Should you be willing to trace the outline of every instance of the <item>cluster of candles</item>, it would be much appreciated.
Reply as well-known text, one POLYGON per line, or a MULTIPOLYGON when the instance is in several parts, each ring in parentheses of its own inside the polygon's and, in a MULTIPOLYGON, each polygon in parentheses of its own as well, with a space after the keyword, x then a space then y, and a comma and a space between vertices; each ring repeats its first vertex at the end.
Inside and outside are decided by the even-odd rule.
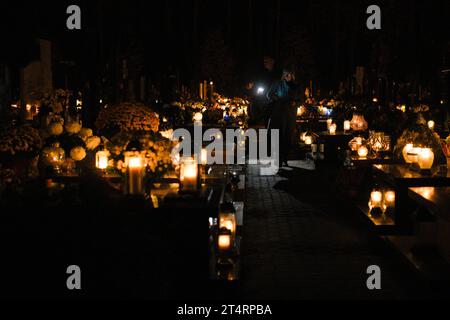
MULTIPOLYGON (((327 129, 331 135, 332 135, 336 134, 337 130, 337 124, 333 122, 333 118, 332 120, 331 118, 327 120, 327 129)), ((351 122, 347 120, 345 120, 343 124, 343 128, 344 132, 345 133, 351 130, 351 122)))
POLYGON ((411 143, 405 145, 403 149, 403 155, 404 159, 407 164, 418 164, 421 170, 429 170, 432 168, 434 161, 434 151, 430 148, 426 148, 416 147, 411 143))
POLYGON ((377 190, 373 190, 370 195, 369 206, 370 211, 377 208, 382 209, 383 213, 384 212, 389 208, 394 208, 395 206, 395 200, 396 198, 395 191, 389 190, 382 192, 384 191, 377 190))
POLYGON ((367 147, 364 143, 364 139, 363 138, 358 136, 358 137, 353 138, 350 142, 349 145, 352 151, 356 151, 360 159, 366 159, 369 153, 369 149, 367 147))
MULTIPOLYGON (((138 152, 128 152, 125 156, 124 164, 127 169, 127 182, 126 193, 135 195, 143 193, 143 182, 145 165, 144 160, 138 152)), ((191 157, 181 158, 180 165, 180 181, 185 191, 196 191, 198 188, 199 166, 196 159, 191 157)), ((105 172, 109 165, 109 152, 106 150, 97 151, 95 161, 97 170, 98 169, 105 172)), ((201 166, 205 166, 207 163, 207 150, 203 148, 201 151, 201 166)))

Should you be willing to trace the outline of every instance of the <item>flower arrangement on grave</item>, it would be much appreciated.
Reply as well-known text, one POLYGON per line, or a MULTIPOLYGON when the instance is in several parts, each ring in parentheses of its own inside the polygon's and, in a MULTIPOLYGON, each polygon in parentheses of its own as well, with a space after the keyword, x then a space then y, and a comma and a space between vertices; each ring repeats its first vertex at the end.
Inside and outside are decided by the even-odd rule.
POLYGON ((421 114, 417 114, 417 115, 413 117, 407 122, 406 127, 397 142, 393 152, 396 158, 400 159, 404 159, 403 151, 405 147, 409 144, 413 145, 414 147, 429 148, 433 150, 435 157, 435 163, 445 163, 445 156, 442 149, 439 135, 435 132, 429 129, 426 122, 421 114))
POLYGON ((41 136, 38 130, 28 125, 16 127, 11 127, 5 130, 0 136, 0 156, 3 160, 15 158, 20 157, 31 158, 36 156, 40 151, 42 147, 43 143, 41 136))
MULTIPOLYGON (((12 176, 11 180, 17 181, 26 178, 36 176, 38 173, 38 156, 43 144, 43 140, 38 130, 28 125, 16 127, 10 127, 4 130, 0 135, 0 157, 1 171, 3 171, 4 177, 12 176)), ((7 179, 2 182, 9 183, 7 179)))
POLYGON ((102 141, 100 137, 94 135, 93 130, 89 128, 83 128, 80 122, 76 121, 70 121, 66 122, 61 118, 54 118, 48 127, 47 132, 42 133, 46 137, 44 147, 41 153, 41 169, 53 168, 57 173, 61 170, 68 171, 73 171, 78 163, 84 161, 87 157, 92 158, 102 141))
POLYGON ((121 132, 105 143, 105 145, 110 155, 110 166, 114 168, 119 174, 126 174, 126 163, 125 154, 130 151, 138 153, 144 160, 147 178, 160 178, 169 174, 175 170, 175 166, 172 161, 171 153, 175 143, 170 140, 152 132, 145 133, 141 132, 137 133, 125 132, 121 132))
POLYGON ((124 103, 108 107, 101 110, 96 121, 96 127, 104 136, 112 136, 119 132, 134 132, 138 131, 149 132, 151 131, 158 132, 160 120, 157 114, 144 104, 136 103, 124 103))
POLYGON ((32 93, 31 95, 34 100, 38 101, 38 103, 41 107, 41 112, 44 116, 50 113, 57 114, 62 114, 66 109, 69 104, 72 93, 71 91, 62 89, 49 89, 41 91, 32 93))

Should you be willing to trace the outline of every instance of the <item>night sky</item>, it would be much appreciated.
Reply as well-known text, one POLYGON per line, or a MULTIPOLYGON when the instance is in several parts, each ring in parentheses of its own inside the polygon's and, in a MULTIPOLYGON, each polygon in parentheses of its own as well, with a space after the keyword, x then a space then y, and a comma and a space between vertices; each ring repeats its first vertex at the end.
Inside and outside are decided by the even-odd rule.
POLYGON ((248 0, 208 1, 204 0, 130 1, 25 1, 19 0, 2 2, 1 28, 6 45, 2 51, 0 58, 3 62, 20 66, 24 65, 36 55, 31 39, 39 37, 53 40, 55 59, 66 64, 75 63, 76 67, 71 78, 73 86, 87 78, 106 77, 122 58, 134 57, 136 74, 145 74, 156 79, 165 73, 175 70, 184 83, 202 78, 202 64, 209 49, 222 54, 217 65, 224 65, 234 79, 240 81, 254 77, 264 55, 268 54, 276 57, 279 67, 294 56, 304 79, 316 79, 323 87, 334 88, 341 81, 352 74, 356 65, 361 65, 401 82, 416 78, 425 83, 436 77, 442 69, 449 65, 450 1, 441 0, 425 1, 326 1, 322 0, 284 1, 269 0, 263 1, 248 0), (366 27, 366 6, 377 3, 382 9, 382 31, 369 31, 366 27), (66 9, 69 4, 78 4, 82 11, 82 31, 68 31, 64 25, 67 18, 66 9))

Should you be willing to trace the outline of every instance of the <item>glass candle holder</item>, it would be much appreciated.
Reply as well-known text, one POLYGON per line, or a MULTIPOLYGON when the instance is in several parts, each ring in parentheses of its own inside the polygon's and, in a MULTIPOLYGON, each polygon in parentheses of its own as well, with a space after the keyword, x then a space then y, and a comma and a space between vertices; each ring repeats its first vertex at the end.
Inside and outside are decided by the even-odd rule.
POLYGON ((103 151, 98 151, 96 154, 96 168, 102 170, 106 170, 108 166, 109 156, 109 152, 105 150, 103 151))
POLYGON ((369 151, 367 147, 363 145, 359 147, 357 152, 359 157, 359 158, 364 159, 366 159, 368 155, 369 151))
POLYGON ((434 162, 434 153, 432 149, 430 148, 422 148, 418 154, 418 163, 421 170, 431 170, 432 167, 434 162))
POLYGON ((198 165, 194 158, 183 158, 180 165, 180 183, 181 181, 183 191, 193 191, 197 190, 198 184, 198 165))

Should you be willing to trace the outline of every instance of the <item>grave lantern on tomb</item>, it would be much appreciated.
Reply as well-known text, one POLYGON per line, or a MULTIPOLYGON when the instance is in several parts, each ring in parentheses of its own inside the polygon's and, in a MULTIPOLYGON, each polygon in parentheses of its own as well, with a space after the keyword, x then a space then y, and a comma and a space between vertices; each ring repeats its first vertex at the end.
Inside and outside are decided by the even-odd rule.
POLYGON ((350 123, 351 125, 351 129, 355 131, 366 131, 368 128, 368 124, 363 115, 355 113, 350 123))
POLYGON ((194 158, 190 157, 181 159, 180 170, 180 183, 181 181, 183 191, 193 191, 197 190, 198 184, 198 165, 194 158))
POLYGON ((237 223, 236 218, 236 213, 234 205, 230 202, 227 202, 220 205, 218 221, 219 223, 219 229, 226 229, 230 231, 233 238, 236 236, 237 223))
POLYGON ((109 152, 106 150, 101 150, 96 153, 96 168, 103 171, 107 169, 108 165, 108 160, 109 162, 108 156, 109 158, 109 152))
POLYGON ((383 195, 381 191, 377 189, 375 189, 370 193, 370 197, 368 205, 369 206, 370 214, 371 214, 374 212, 378 212, 382 211, 383 203, 383 195))
POLYGON ((421 170, 431 170, 434 160, 434 153, 432 149, 430 148, 421 148, 419 153, 418 156, 418 163, 421 170))

